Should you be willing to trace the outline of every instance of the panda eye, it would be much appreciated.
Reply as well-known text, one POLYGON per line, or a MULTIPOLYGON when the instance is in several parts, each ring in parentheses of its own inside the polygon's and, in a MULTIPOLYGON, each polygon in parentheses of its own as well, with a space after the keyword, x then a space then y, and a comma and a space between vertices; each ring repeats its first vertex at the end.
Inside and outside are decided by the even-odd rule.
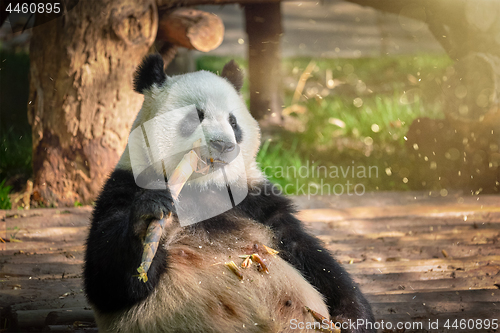
POLYGON ((193 111, 188 113, 182 120, 179 124, 179 133, 184 137, 189 137, 196 129, 201 123, 203 121, 204 117, 204 111, 197 108, 196 113, 193 111))
POLYGON ((230 125, 234 128, 238 126, 237 125, 236 118, 231 114, 229 117, 229 121, 230 125))
POLYGON ((204 110, 200 109, 201 108, 196 108, 198 116, 200 122, 202 122, 204 118, 204 110))

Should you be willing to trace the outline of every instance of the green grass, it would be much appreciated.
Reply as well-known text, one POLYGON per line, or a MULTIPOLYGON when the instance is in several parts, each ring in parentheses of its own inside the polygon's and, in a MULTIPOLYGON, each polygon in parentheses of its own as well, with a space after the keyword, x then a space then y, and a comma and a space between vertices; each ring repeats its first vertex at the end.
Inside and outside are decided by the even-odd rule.
POLYGON ((11 204, 9 196, 8 196, 10 192, 11 188, 11 186, 7 186, 5 185, 6 179, 5 179, 0 182, 0 209, 11 209, 11 204))
POLYGON ((284 193, 289 194, 297 193, 297 189, 301 186, 306 186, 310 183, 310 178, 295 177, 293 170, 298 170, 305 165, 304 161, 298 150, 298 140, 296 139, 292 141, 292 145, 287 150, 286 154, 283 153, 284 144, 281 140, 275 143, 270 139, 263 143, 257 157, 257 161, 262 168, 267 177, 275 184, 282 189, 284 193))
MULTIPOLYGON (((355 179, 359 177, 343 177, 347 179, 324 179, 330 183, 349 180, 362 183, 368 190, 409 190, 405 180, 413 171, 414 166, 409 160, 405 146, 405 136, 413 120, 419 117, 427 116, 433 118, 441 117, 437 103, 426 108, 418 96, 412 104, 399 104, 399 93, 394 92, 393 96, 378 94, 374 96, 364 97, 362 107, 356 107, 348 97, 335 96, 318 101, 310 100, 306 104, 308 110, 307 114, 297 116, 301 121, 307 124, 303 133, 284 133, 284 142, 294 138, 301 142, 299 154, 306 160, 315 160, 318 164, 326 166, 344 166, 353 165, 366 168, 374 166, 378 169, 378 177, 372 177, 364 179, 355 179)), ((285 153, 288 149, 282 149, 285 153)))
POLYGON ((197 70, 205 70, 210 71, 219 75, 225 64, 231 60, 235 60, 237 64, 241 67, 247 68, 248 64, 246 60, 242 58, 236 57, 209 56, 203 56, 196 59, 196 66, 197 70))
POLYGON ((352 74, 362 81, 369 83, 376 83, 384 88, 400 86, 406 82, 408 78, 408 74, 421 78, 430 79, 439 76, 440 72, 453 64, 453 62, 447 55, 434 55, 422 54, 418 55, 406 55, 371 58, 343 59, 315 59, 299 57, 283 61, 283 73, 295 73, 298 77, 303 71, 312 59, 316 64, 316 68, 312 74, 312 79, 321 79, 326 70, 331 70, 334 78, 345 78, 352 74))
MULTIPOLYGON (((268 177, 288 194, 301 194, 301 186, 316 188, 328 183, 331 191, 336 184, 339 194, 342 185, 345 193, 359 183, 366 191, 381 190, 409 190, 408 177, 416 171, 405 146, 405 136, 413 120, 420 117, 443 118, 439 82, 453 63, 446 55, 418 55, 375 58, 349 59, 314 59, 316 66, 298 103, 306 108, 304 113, 290 114, 305 127, 303 132, 282 132, 262 144, 257 160, 268 177), (329 75, 338 83, 334 89, 326 89, 329 75), (295 172, 282 172, 282 170, 298 170, 302 168, 310 170, 307 174, 295 172), (367 172, 352 173, 353 166, 355 171, 364 170, 367 172), (370 178, 367 170, 373 171, 370 178), (313 172, 319 169, 326 172, 313 172)), ((282 69, 286 82, 297 82, 311 60, 307 58, 284 59, 282 69)), ((218 72, 230 58, 216 57, 202 57, 197 60, 198 68, 218 72)), ((285 106, 290 106, 295 87, 285 87, 285 106)), ((246 69, 246 61, 235 59, 242 66, 246 69)), ((246 89, 242 96, 248 98, 246 89)))

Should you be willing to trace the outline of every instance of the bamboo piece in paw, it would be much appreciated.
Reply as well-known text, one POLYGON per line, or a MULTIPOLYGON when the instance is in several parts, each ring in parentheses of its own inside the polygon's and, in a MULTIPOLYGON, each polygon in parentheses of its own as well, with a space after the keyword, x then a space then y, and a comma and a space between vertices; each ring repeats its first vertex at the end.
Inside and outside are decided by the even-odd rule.
MULTIPOLYGON (((169 215, 159 220, 153 220, 149 225, 145 236, 142 259, 141 263, 137 270, 139 274, 137 278, 145 283, 149 280, 147 274, 158 248, 163 229, 167 223, 172 217, 169 211, 169 215)), ((199 148, 199 142, 198 146, 189 151, 182 159, 173 172, 168 181, 168 186, 174 201, 178 201, 178 197, 183 187, 191 176, 197 169, 199 159, 196 152, 199 148)))

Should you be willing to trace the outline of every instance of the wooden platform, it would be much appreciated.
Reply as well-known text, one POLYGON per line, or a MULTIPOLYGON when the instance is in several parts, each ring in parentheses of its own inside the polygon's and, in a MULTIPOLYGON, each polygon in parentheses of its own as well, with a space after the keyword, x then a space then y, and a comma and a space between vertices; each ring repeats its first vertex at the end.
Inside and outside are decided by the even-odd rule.
MULTIPOLYGON (((302 210, 299 215, 311 232, 323 240, 327 247, 354 277, 372 304, 377 320, 385 326, 379 332, 443 332, 447 331, 488 332, 500 332, 500 329, 480 329, 468 319, 500 319, 500 196, 463 197, 459 195, 450 194, 445 197, 435 197, 417 193, 378 193, 347 197, 315 197, 310 201, 300 197, 294 198, 302 210), (472 329, 460 329, 460 320, 467 325, 472 329), (406 325, 406 329, 397 329, 398 322, 406 325), (437 322, 439 328, 429 327, 437 322), (449 330, 444 326, 449 319, 449 330), (456 318, 457 329, 452 327, 456 318)), ((82 288, 81 275, 84 245, 91 207, 65 209, 39 209, 28 211, 0 211, 0 238, 9 239, 13 236, 22 242, 0 243, 0 302, 1 312, 0 329, 16 327, 21 331, 32 331, 31 327, 42 329, 49 324, 52 330, 79 332, 97 331, 92 326, 92 312, 86 303, 82 288), (67 327, 78 319, 77 325, 67 327)))

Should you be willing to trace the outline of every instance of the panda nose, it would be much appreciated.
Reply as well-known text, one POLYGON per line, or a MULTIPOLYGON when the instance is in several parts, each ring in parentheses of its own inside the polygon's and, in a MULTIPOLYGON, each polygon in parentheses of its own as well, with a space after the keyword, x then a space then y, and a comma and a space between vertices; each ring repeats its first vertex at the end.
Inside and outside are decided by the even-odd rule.
POLYGON ((235 148, 235 144, 233 144, 233 143, 220 140, 211 140, 210 142, 210 146, 217 151, 221 153, 224 153, 233 151, 235 148))

